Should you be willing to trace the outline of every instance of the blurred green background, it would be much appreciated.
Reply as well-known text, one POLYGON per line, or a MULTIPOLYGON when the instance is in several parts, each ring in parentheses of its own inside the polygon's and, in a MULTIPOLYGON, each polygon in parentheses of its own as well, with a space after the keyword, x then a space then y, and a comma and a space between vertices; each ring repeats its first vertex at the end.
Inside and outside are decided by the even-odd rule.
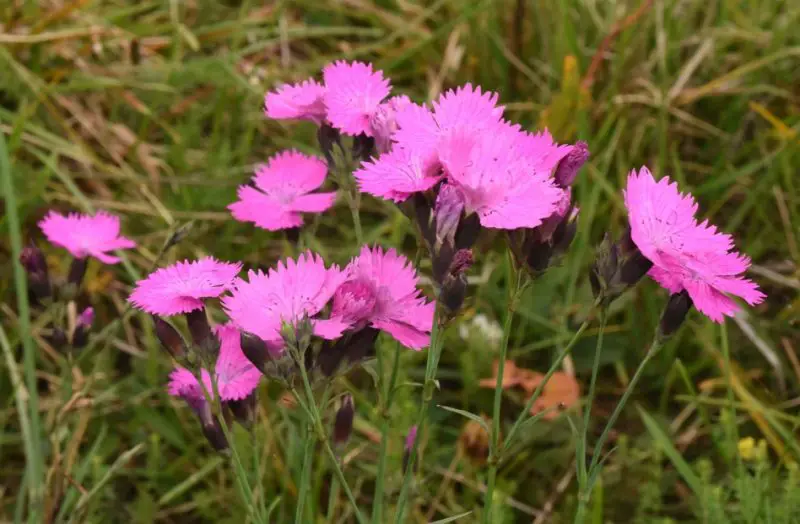
MULTIPOLYGON (((47 521, 106 522, 245 522, 226 461, 208 447, 190 410, 167 396, 164 387, 170 367, 144 316, 122 315, 132 282, 147 272, 169 234, 191 220, 191 234, 167 255, 165 262, 207 255, 265 268, 287 253, 285 238, 233 221, 225 209, 257 164, 284 147, 316 152, 314 124, 268 121, 262 111, 264 93, 282 82, 306 79, 334 58, 369 61, 391 78, 395 90, 421 102, 468 81, 499 93, 508 117, 533 130, 547 126, 559 141, 587 140, 592 154, 573 192, 581 208, 579 233, 566 260, 537 281, 522 300, 509 354, 521 366, 542 372, 588 313, 592 302, 586 271, 604 231, 619 232, 626 222, 620 191, 629 170, 646 164, 657 176, 670 175, 700 200, 702 215, 736 237, 738 248, 754 259, 751 274, 770 298, 720 328, 695 312, 652 364, 612 434, 613 451, 590 506, 590 522, 800 522, 797 475, 800 374, 800 269, 800 135, 800 5, 783 0, 570 0, 387 0, 209 1, 6 0, 0 7, 0 126, 7 145, 0 167, 13 184, 18 224, 5 186, 0 244, 0 318, 8 339, 0 377, 0 520, 24 517, 25 442, 15 399, 14 371, 23 374, 21 341, 36 345, 38 397, 31 399, 41 418, 47 521), (14 235, 44 243, 35 223, 50 209, 89 211, 102 208, 122 216, 123 231, 139 243, 124 266, 89 265, 88 290, 102 333, 92 350, 70 361, 42 346, 43 321, 18 308, 12 269, 14 235), (726 380, 723 347, 731 353, 731 380, 726 380)), ((489 328, 506 315, 502 241, 487 236, 480 244, 466 312, 448 332, 435 403, 490 414, 492 392, 477 383, 491 375, 497 344, 489 328)), ((531 428, 521 451, 501 468, 494 522, 571 522, 575 506, 575 444, 568 422, 577 409, 531 428)), ((475 510, 461 522, 477 519, 487 475, 480 459, 480 432, 468 446, 463 417, 437 409, 422 443, 423 468, 415 484, 408 522, 428 522, 475 510)), ((255 431, 238 435, 247 454, 261 453, 263 492, 276 523, 292 519, 302 447, 293 410, 277 400, 281 392, 264 385, 255 431)), ((650 339, 667 294, 649 280, 616 302, 606 335, 594 418, 602 422, 611 412, 650 339)), ((370 507, 375 473, 379 419, 370 375, 360 371, 339 386, 353 391, 358 411, 355 435, 342 452, 345 472, 365 507, 370 507)), ((397 247, 413 258, 418 247, 413 225, 393 205, 365 196, 362 215, 367 242, 397 247)), ((347 207, 341 200, 334 211, 314 219, 312 247, 330 261, 343 262, 358 251, 347 207)), ((419 391, 411 385, 401 388, 391 414, 390 473, 385 482, 387 501, 397 499, 403 438, 416 413, 419 391)), ((318 522, 352 520, 345 497, 328 494, 328 472, 316 472, 318 522)), ((596 336, 596 322, 578 343, 564 370, 586 386, 596 336)), ((404 353, 401 380, 411 384, 423 376, 425 355, 404 353)), ((46 248, 53 267, 66 271, 64 251, 46 248)), ((503 408, 511 419, 520 409, 520 399, 510 393, 503 408)))

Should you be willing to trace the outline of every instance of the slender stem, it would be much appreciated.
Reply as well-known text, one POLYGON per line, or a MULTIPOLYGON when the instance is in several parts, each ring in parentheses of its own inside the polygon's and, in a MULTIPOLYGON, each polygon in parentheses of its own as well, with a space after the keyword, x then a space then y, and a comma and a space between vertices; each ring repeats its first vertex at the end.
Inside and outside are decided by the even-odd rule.
MULTIPOLYGON (((734 402, 734 395, 732 387, 732 378, 730 354, 727 332, 724 322, 720 329, 726 387, 726 392, 727 408, 729 411, 728 416, 725 417, 726 421, 725 428, 730 445, 734 450, 738 439, 738 429, 736 421, 736 410, 734 402)), ((742 472, 742 463, 740 453, 735 453, 737 464, 737 468, 742 472)))
POLYGON ((501 450, 498 448, 501 422, 501 410, 503 387, 503 377, 509 342, 510 333, 519 292, 519 278, 515 278, 511 255, 507 255, 506 271, 508 282, 508 310, 505 317, 497 369, 497 375, 494 394, 492 425, 490 439, 490 455, 488 459, 489 473, 486 492, 484 498, 484 509, 482 515, 482 521, 487 524, 491 521, 493 498, 501 450))
POLYGON ((600 314, 600 326, 596 346, 588 395, 586 399, 585 414, 584 412, 581 452, 582 456, 577 457, 578 461, 578 479, 580 483, 584 483, 586 479, 586 451, 588 448, 588 440, 590 417, 596 390, 596 385, 600 363, 600 358, 602 350, 604 330, 607 324, 607 313, 604 308, 600 314))
POLYGON ((576 524, 582 523, 586 512, 586 505, 595 481, 599 473, 598 466, 602 456, 602 449, 615 423, 642 376, 645 368, 658 351, 661 345, 660 341, 657 336, 651 344, 647 353, 640 363, 635 373, 614 410, 602 432, 594 448, 593 457, 588 470, 588 479, 579 496, 579 506, 575 521, 576 524))
POLYGON ((5 198, 5 215, 7 219, 10 240, 19 318, 19 327, 23 350, 23 368, 27 390, 27 396, 29 415, 29 431, 26 437, 26 462, 28 473, 27 477, 29 492, 29 522, 37 522, 42 518, 41 513, 44 506, 45 478, 41 442, 41 426, 39 414, 38 389, 36 375, 36 352, 30 330, 30 316, 26 275, 19 259, 22 249, 21 228, 17 211, 16 195, 11 173, 11 167, 4 134, 0 132, 0 178, 2 182, 2 192, 5 198))
POLYGON ((305 502, 309 492, 310 478, 310 474, 313 458, 313 450, 316 439, 314 433, 309 426, 306 430, 304 451, 303 462, 299 486, 295 518, 295 524, 301 524, 304 519, 305 502))
POLYGON ((559 354, 555 360, 539 385, 527 402, 504 441, 504 447, 507 447, 513 440, 522 425, 528 418, 531 408, 542 392, 544 387, 577 342, 590 323, 590 319, 588 317, 574 334, 572 338, 565 347, 559 354))
POLYGON ((395 517, 395 523, 400 524, 404 522, 405 507, 408 498, 410 485, 418 452, 419 442, 423 433, 428 411, 433 395, 435 387, 435 378, 440 355, 444 341, 443 330, 439 324, 440 308, 437 302, 431 338, 431 343, 426 362, 425 380, 423 390, 423 396, 416 422, 417 435, 409 451, 409 460, 404 475, 403 482, 397 505, 395 517))
POLYGON ((330 445, 329 439, 325 434, 323 422, 316 403, 313 391, 311 387, 307 372, 303 363, 296 365, 300 372, 302 379, 307 403, 308 411, 312 418, 313 428, 316 434, 316 439, 322 442, 332 465, 334 472, 346 494, 352 506, 356 518, 360 524, 366 524, 366 520, 359 509, 357 501, 345 478, 337 457, 330 445))
POLYGON ((325 522, 334 522, 334 518, 336 505, 339 495, 339 485, 337 476, 330 479, 330 486, 328 500, 328 505, 326 518, 325 522))
MULTIPOLYGON (((391 373, 386 390, 383 395, 383 399, 380 411, 381 423, 381 440, 373 505, 372 516, 371 520, 373 524, 379 524, 382 522, 384 482, 387 457, 389 434, 389 413, 394 395, 395 384, 399 367, 401 345, 396 342, 391 373)), ((383 367, 380 365, 381 374, 383 377, 383 367)))

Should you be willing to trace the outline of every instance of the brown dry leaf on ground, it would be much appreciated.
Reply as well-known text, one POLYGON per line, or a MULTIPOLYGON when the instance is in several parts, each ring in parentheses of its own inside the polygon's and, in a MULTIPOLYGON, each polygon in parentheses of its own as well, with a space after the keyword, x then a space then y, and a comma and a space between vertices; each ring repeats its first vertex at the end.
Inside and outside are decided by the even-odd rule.
MULTIPOLYGON (((542 417, 548 420, 554 420, 562 410, 568 409, 577 404, 580 398, 580 386, 573 376, 561 371, 556 371, 545 385, 541 394, 534 403, 530 412, 535 415, 545 410, 550 410, 542 417)), ((509 389, 517 386, 524 391, 526 399, 530 398, 541 383, 544 374, 528 369, 519 367, 512 360, 507 360, 504 367, 502 389, 509 389)), ((479 385, 486 388, 495 388, 499 363, 495 362, 493 366, 493 377, 480 380, 479 385)))
MULTIPOLYGON (((474 463, 481 465, 485 464, 489 455, 490 436, 482 425, 474 420, 469 420, 465 424, 459 437, 458 442, 463 453, 472 459, 474 463)), ((481 417, 486 423, 488 427, 491 423, 491 419, 483 413, 481 417)))

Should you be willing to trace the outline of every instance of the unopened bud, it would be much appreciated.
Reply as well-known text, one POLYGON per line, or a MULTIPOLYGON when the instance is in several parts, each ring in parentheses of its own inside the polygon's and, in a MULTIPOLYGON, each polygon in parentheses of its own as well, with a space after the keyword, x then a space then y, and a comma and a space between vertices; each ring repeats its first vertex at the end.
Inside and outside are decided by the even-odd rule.
POLYGON ((218 418, 212 413, 210 404, 204 400, 197 403, 195 410, 200 420, 203 433, 207 440, 216 451, 225 451, 228 447, 228 443, 223 429, 218 418))
POLYGON ((59 327, 53 327, 50 335, 47 339, 48 341, 55 350, 60 351, 65 350, 68 343, 68 339, 66 334, 64 330, 59 327))
POLYGON ((333 148, 336 144, 341 150, 340 132, 328 124, 324 123, 317 129, 317 137, 321 150, 329 164, 332 166, 334 165, 334 157, 333 148))
POLYGON ((354 417, 354 407, 352 395, 348 394, 343 397, 341 406, 338 410, 335 417, 333 433, 333 440, 334 444, 339 445, 346 443, 352 433, 354 417))
POLYGON ((414 447, 417 436, 417 426, 415 425, 410 428, 405 440, 405 443, 403 457, 403 470, 404 472, 408 469, 411 458, 411 453, 414 447))
POLYGON ((643 255, 631 238, 629 228, 617 243, 612 243, 608 234, 604 238, 603 242, 598 249, 597 256, 591 270, 590 279, 594 295, 602 299, 603 303, 609 303, 629 288, 634 286, 652 267, 653 263, 643 255))
POLYGON ((672 335, 681 326, 693 304, 693 301, 686 290, 682 290, 681 292, 671 295, 661 317, 660 321, 658 334, 660 339, 665 339, 672 335))
POLYGON ((41 250, 36 246, 32 244, 23 249, 20 255, 20 262, 27 272, 30 291, 34 298, 41 300, 50 297, 52 292, 46 260, 41 250))
POLYGON ((360 134, 353 138, 352 147, 352 157, 356 162, 369 159, 372 155, 375 148, 375 141, 373 137, 370 137, 363 134, 360 134))
POLYGON ((243 426, 249 429, 255 419, 257 402, 257 390, 254 390, 252 393, 243 399, 230 401, 227 404, 236 420, 243 426))
POLYGON ((271 356, 267 346, 263 340, 257 336, 242 332, 240 336, 240 340, 242 351, 246 358, 261 372, 265 373, 266 364, 271 360, 271 356))
POLYGON ((440 300, 450 313, 456 313, 461 307, 465 298, 467 290, 467 280, 466 273, 473 263, 473 256, 471 250, 467 249, 462 249, 454 254, 450 267, 444 279, 440 293, 440 300))
POLYGON ((159 317, 152 316, 155 328, 156 335, 161 344, 174 359, 179 360, 183 360, 187 355, 187 349, 186 344, 179 332, 170 324, 159 317))
POLYGON ((581 168, 586 162, 590 155, 587 142, 582 141, 578 141, 573 147, 571 151, 560 161, 555 171, 554 178, 557 185, 562 188, 567 188, 571 186, 578 174, 581 168))
POLYGON ((76 323, 72 341, 73 347, 78 348, 85 346, 88 341, 88 335, 94 320, 94 309, 91 307, 87 307, 78 317, 76 323))
POLYGON ((377 329, 370 327, 366 327, 358 331, 347 334, 334 342, 328 341, 324 342, 317 358, 317 365, 324 376, 330 377, 337 371, 342 362, 346 361, 351 364, 355 364, 375 354, 375 343, 379 333, 377 329))

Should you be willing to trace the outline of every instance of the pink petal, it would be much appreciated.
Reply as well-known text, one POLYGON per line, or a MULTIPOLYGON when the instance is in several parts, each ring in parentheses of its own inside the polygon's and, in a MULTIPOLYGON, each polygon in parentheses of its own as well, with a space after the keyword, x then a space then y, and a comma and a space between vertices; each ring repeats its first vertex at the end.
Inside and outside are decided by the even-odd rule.
POLYGON ((215 331, 220 338, 221 346, 215 369, 217 377, 220 399, 224 401, 235 400, 240 400, 250 395, 257 386, 261 378, 261 373, 243 354, 240 343, 240 331, 232 324, 224 324, 216 327, 215 331))
POLYGON ((39 223, 40 228, 51 243, 66 248, 74 257, 81 258, 91 255, 105 263, 113 264, 119 262, 119 258, 106 254, 110 251, 135 247, 135 242, 130 239, 119 236, 120 227, 119 218, 106 212, 101 211, 92 216, 74 213, 65 216, 51 210, 39 223))
POLYGON ((323 97, 326 89, 312 78, 300 83, 283 86, 266 94, 265 99, 265 113, 269 118, 280 119, 301 119, 310 120, 320 124, 325 118, 326 112, 323 97))
POLYGON ((388 153, 381 155, 378 159, 362 163, 362 167, 353 173, 361 191, 382 198, 401 203, 414 193, 428 190, 441 180, 440 169, 436 163, 427 161, 424 157, 409 149, 395 147, 388 153))

